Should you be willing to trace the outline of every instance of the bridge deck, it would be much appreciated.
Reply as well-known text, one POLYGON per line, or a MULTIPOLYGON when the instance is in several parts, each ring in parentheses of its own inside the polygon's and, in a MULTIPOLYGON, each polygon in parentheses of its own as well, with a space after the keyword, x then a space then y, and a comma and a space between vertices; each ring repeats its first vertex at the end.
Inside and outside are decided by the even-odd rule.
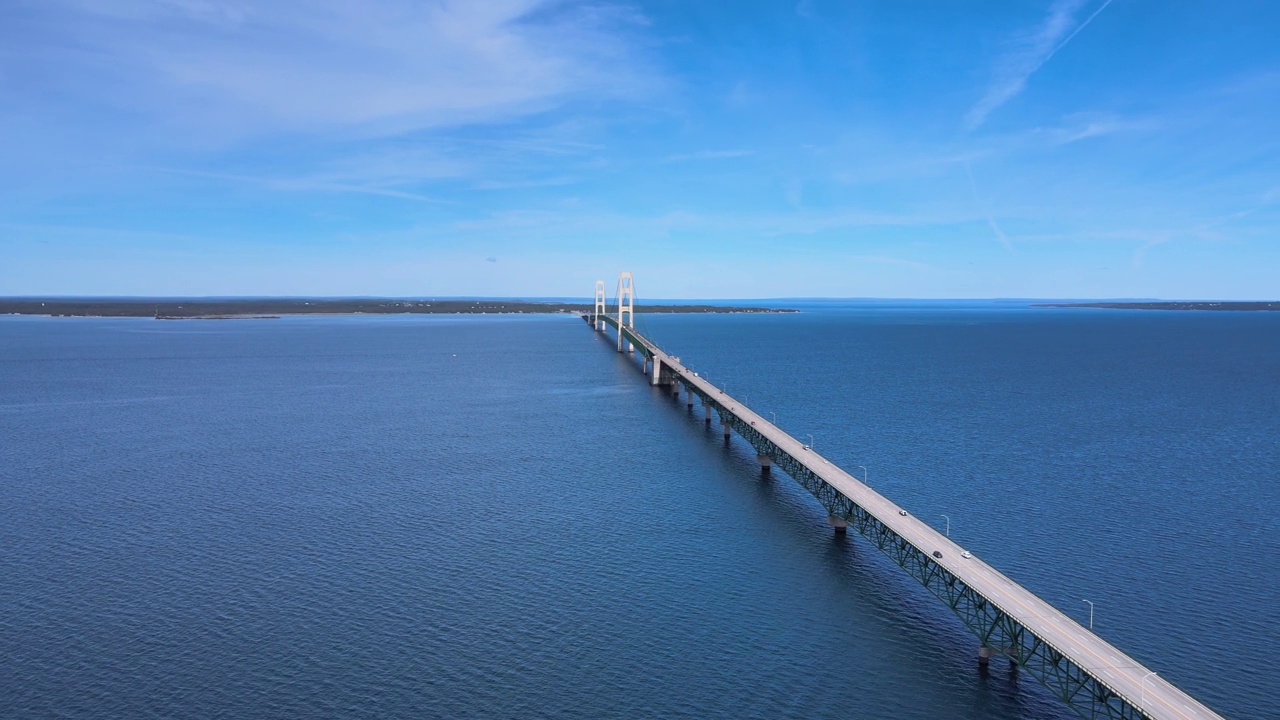
MULTIPOLYGON (((646 356, 654 358, 678 381, 715 406, 722 418, 731 417, 755 432, 901 538, 964 585, 973 590, 1099 684, 1117 695, 1127 706, 1123 712, 1101 712, 1100 716, 1192 720, 1209 720, 1221 717, 1123 652, 974 555, 968 559, 960 555, 965 549, 912 515, 900 515, 900 507, 692 371, 630 327, 624 332, 646 356), (942 559, 932 558, 935 550, 942 552, 942 559)), ((615 330, 619 325, 614 318, 602 316, 615 330)))

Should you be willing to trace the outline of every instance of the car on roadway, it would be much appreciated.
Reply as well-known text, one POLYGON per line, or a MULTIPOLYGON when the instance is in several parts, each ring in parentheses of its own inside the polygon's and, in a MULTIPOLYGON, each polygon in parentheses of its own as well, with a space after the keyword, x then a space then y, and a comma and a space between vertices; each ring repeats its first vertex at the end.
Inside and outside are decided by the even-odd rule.
POLYGON ((899 510, 898 513, 901 516, 906 516, 909 514, 904 510, 899 510))
POLYGON ((961 553, 961 557, 967 559, 972 557, 972 553, 966 550, 961 553))
POLYGON ((932 553, 933 557, 941 559, 943 555, 940 551, 936 550, 932 553))

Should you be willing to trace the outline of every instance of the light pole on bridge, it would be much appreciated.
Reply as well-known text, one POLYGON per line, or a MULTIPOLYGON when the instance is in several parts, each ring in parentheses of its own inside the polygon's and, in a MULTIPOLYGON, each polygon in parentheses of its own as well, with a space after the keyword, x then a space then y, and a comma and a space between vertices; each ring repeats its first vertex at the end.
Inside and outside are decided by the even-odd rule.
POLYGON ((863 480, 862 479, 863 484, 869 486, 869 474, 865 465, 860 465, 856 467, 858 467, 862 469, 864 473, 863 480))
POLYGON ((770 415, 772 416, 773 423, 776 427, 777 422, 776 413, 772 411, 770 411, 770 415))
POLYGON ((814 436, 811 434, 807 434, 807 438, 808 436, 810 440, 809 446, 805 449, 811 449, 814 445, 814 436))
POLYGON ((948 538, 949 538, 949 518, 948 516, 944 514, 945 515, 941 515, 946 521, 946 528, 945 533, 948 538))
POLYGON ((1088 603, 1090 607, 1089 622, 1089 628, 1092 632, 1093 626, 1094 603, 1086 599, 1082 599, 1084 603, 1088 603))
POLYGON ((1148 678, 1154 675, 1157 675, 1156 671, 1149 671, 1142 679, 1140 686, 1140 709, 1145 715, 1145 683, 1148 678))

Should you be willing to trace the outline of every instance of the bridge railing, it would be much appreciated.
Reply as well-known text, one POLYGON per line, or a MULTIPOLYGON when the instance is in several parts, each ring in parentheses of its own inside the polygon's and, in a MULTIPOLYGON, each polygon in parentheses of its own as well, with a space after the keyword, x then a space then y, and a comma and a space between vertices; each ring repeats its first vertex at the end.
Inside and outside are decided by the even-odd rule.
MULTIPOLYGON (((798 447, 799 441, 695 374, 632 328, 622 326, 623 335, 647 356, 661 363, 669 381, 681 383, 707 407, 715 411, 722 422, 748 441, 760 456, 769 458, 815 497, 831 515, 845 521, 949 607, 962 623, 979 638, 983 648, 1006 655, 1084 717, 1129 720, 1157 717, 1144 711, 1139 700, 1123 693, 1099 675, 1098 669, 1083 666, 1065 651, 1021 622, 1018 617, 944 566, 926 550, 913 543, 847 493, 838 489, 810 464, 818 457, 805 446, 802 459, 765 434, 764 430, 798 447)), ((893 505, 890 501, 842 471, 831 466, 855 485, 856 494, 864 495, 875 504, 893 505)), ((1161 680, 1173 692, 1198 706, 1193 715, 1178 713, 1167 717, 1218 718, 1215 713, 1161 680)), ((1147 670, 1117 651, 1126 662, 1110 669, 1147 670)), ((1002 582, 1033 598, 1032 594, 993 569, 994 575, 1002 582)), ((1078 632, 1106 644, 1073 620, 1067 619, 1078 632)), ((602 316, 611 327, 618 328, 617 319, 602 316)))

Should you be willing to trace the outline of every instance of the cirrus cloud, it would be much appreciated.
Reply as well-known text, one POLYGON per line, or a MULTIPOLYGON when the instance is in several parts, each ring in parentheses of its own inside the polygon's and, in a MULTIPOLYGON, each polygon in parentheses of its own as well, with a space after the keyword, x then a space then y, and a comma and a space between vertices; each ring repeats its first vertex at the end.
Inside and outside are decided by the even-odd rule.
POLYGON ((642 96, 658 84, 628 38, 643 19, 623 9, 535 0, 409 2, 405 0, 283 0, 271 3, 192 0, 46 0, 21 4, 0 33, 7 50, 0 62, 7 92, 32 98, 58 96, 182 127, 231 130, 239 136, 341 129, 369 136, 475 123, 502 121, 540 112, 582 96, 598 99, 642 96))

